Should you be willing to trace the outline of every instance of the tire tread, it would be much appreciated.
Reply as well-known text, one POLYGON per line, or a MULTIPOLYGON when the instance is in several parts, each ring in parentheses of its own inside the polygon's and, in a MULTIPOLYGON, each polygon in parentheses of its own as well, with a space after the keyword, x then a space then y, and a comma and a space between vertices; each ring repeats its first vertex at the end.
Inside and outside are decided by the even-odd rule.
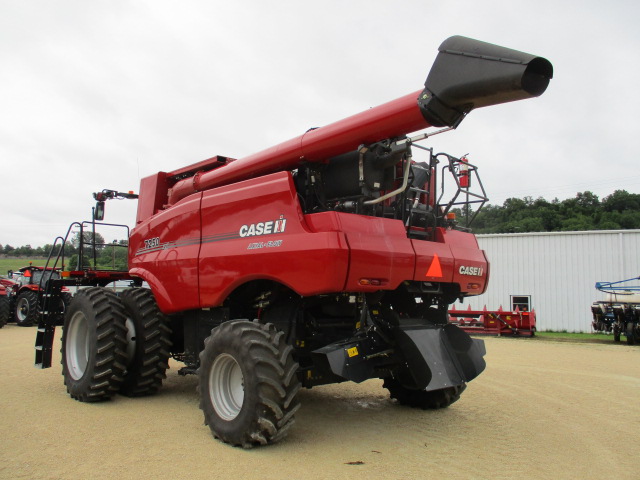
POLYGON ((292 349, 286 342, 284 334, 276 329, 273 324, 264 324, 242 320, 226 322, 212 330, 212 335, 205 340, 205 347, 200 356, 199 380, 200 406, 204 413, 205 422, 211 429, 214 436, 227 443, 245 448, 277 442, 284 437, 295 421, 294 415, 300 406, 295 397, 300 388, 300 382, 295 374, 299 365, 293 360, 292 349), (245 362, 248 369, 254 372, 257 389, 257 400, 246 422, 231 432, 218 428, 217 424, 222 421, 215 412, 208 394, 208 369, 212 365, 217 353, 216 346, 230 347, 238 361, 245 362))

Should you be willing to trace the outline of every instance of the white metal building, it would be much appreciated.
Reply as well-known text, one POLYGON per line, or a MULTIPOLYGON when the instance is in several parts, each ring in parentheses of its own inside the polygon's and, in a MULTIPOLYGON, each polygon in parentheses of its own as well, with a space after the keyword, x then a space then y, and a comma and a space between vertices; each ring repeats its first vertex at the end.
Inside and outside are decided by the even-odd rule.
POLYGON ((605 300, 605 294, 594 289, 597 281, 617 281, 640 276, 640 230, 610 230, 605 231, 557 232, 510 234, 492 234, 478 235, 479 246, 485 251, 490 263, 490 277, 489 286, 485 294, 465 300, 463 305, 455 304, 457 310, 471 305, 472 309, 482 309, 485 304, 490 311, 502 306, 505 310, 515 308, 515 304, 535 310, 538 330, 581 332, 591 332, 591 305, 595 300, 605 300))

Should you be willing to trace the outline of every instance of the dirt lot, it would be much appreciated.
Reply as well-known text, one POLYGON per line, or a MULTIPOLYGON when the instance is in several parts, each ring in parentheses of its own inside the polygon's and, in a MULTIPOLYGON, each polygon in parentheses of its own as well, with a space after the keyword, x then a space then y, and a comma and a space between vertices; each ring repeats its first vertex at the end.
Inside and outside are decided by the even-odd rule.
POLYGON ((388 399, 379 381, 322 387, 300 393, 302 407, 289 437, 281 444, 250 450, 235 449, 214 440, 203 423, 196 393, 196 377, 178 377, 178 364, 173 362, 165 386, 157 396, 135 400, 119 396, 103 404, 83 404, 68 398, 60 373, 59 352, 54 356, 55 367, 42 371, 32 367, 35 329, 8 325, 0 330, 0 478, 5 479, 224 479, 389 479, 468 478, 487 479, 542 478, 549 479, 638 478, 637 444, 640 439, 640 348, 619 344, 575 344, 526 339, 486 338, 488 369, 466 389, 459 402, 442 411, 421 411, 398 406, 388 399))

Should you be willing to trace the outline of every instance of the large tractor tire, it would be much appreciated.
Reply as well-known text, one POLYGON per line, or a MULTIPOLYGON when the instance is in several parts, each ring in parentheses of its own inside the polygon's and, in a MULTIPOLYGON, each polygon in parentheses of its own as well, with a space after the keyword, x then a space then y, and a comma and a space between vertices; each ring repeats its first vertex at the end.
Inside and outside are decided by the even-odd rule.
POLYGON ((276 329, 275 325, 239 320, 226 322, 212 330, 212 335, 205 340, 205 346, 200 355, 199 381, 200 407, 203 411, 205 422, 210 428, 214 436, 232 445, 246 448, 275 442, 284 437, 294 422, 294 415, 300 405, 296 398, 300 385, 296 372, 299 366, 293 359, 291 346, 285 342, 284 333, 276 329))
POLYGON ((613 332, 614 342, 620 342, 621 338, 621 332, 622 328, 616 322, 613 327, 613 332))
POLYGON ((79 291, 74 297, 66 312, 62 336, 62 372, 69 396, 83 402, 94 402, 107 400, 121 388, 126 367, 126 344, 125 310, 123 304, 114 292, 100 287, 87 288, 79 291))
POLYGON ((126 370, 120 393, 132 397, 150 395, 157 392, 166 376, 171 343, 171 331, 169 325, 169 320, 159 309, 152 293, 149 289, 141 288, 126 289, 122 294, 121 299, 126 311, 127 343, 127 353, 126 370))
POLYGON ((62 311, 64 314, 68 308, 73 298, 72 294, 68 292, 62 292, 60 296, 62 305, 62 311))
POLYGON ((0 328, 4 327, 9 320, 10 312, 10 301, 9 297, 5 296, 0 296, 0 328))
POLYGON ((15 319, 17 325, 23 327, 31 326, 37 323, 38 311, 38 293, 31 290, 25 290, 19 294, 16 300, 15 319))
POLYGON ((626 336, 627 344, 630 345, 640 344, 640 326, 631 321, 626 324, 626 336))
POLYGON ((432 391, 410 389, 404 386, 397 380, 392 377, 388 377, 384 379, 383 387, 389 390, 390 397, 397 400, 399 404, 422 409, 434 409, 445 408, 457 401, 462 393, 466 389, 466 384, 432 391))

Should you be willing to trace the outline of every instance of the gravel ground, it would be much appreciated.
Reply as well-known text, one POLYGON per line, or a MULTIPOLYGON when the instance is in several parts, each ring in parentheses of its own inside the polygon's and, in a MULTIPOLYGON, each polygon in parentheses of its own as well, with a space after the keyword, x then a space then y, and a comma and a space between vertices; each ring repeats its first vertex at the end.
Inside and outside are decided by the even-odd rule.
POLYGON ((394 405, 378 381, 320 387, 299 393, 302 405, 289 436, 280 444, 249 450, 230 447, 214 439, 203 422, 196 392, 197 378, 177 376, 179 364, 173 361, 165 384, 157 396, 134 399, 118 396, 106 403, 85 404, 72 400, 65 392, 59 362, 59 330, 57 334, 53 368, 39 371, 33 367, 34 328, 22 328, 9 324, 0 330, 0 479, 9 479, 289 479, 515 479, 638 479, 639 473, 636 452, 640 426, 640 348, 619 344, 593 344, 561 343, 532 339, 486 338, 488 370, 470 384, 458 402, 443 411, 423 411, 394 405))

